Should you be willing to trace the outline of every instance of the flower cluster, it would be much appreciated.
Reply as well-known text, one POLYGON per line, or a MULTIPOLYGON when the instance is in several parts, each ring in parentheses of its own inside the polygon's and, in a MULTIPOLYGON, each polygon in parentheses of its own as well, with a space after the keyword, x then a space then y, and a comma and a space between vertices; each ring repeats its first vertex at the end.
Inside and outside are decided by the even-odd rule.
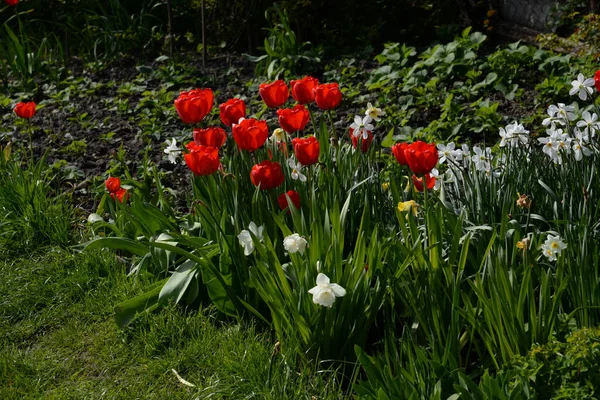
POLYGON ((557 256, 561 254, 564 249, 568 246, 562 240, 559 235, 553 236, 549 234, 541 247, 542 253, 549 261, 553 261, 557 260, 557 256))

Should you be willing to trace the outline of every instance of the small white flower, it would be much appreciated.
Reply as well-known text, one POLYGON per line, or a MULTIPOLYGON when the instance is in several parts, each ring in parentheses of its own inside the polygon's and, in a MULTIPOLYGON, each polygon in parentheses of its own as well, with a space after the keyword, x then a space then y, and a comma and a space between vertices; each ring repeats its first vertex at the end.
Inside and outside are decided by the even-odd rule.
POLYGON ((372 132, 374 130, 374 126, 370 123, 372 120, 370 116, 368 115, 363 118, 357 115, 356 115, 353 123, 349 126, 353 131, 353 136, 358 139, 362 135, 363 140, 368 140, 368 132, 372 132))
POLYGON ((566 249, 567 245, 562 240, 559 235, 553 236, 549 234, 547 238, 541 247, 545 256, 551 261, 556 260, 556 256, 561 254, 562 250, 566 249))
POLYGON ((529 131, 524 128, 523 125, 519 124, 515 121, 504 128, 499 128, 501 138, 500 147, 505 147, 507 144, 511 147, 517 147, 521 144, 525 145, 528 141, 529 137, 529 131))
POLYGON ((301 163, 297 162, 292 158, 291 158, 289 159, 288 160, 288 164, 292 171, 291 170, 291 175, 292 179, 296 180, 300 180, 302 182, 306 182, 307 178, 306 177, 301 171, 302 167, 303 167, 301 163))
POLYGON ((538 138, 538 142, 544 145, 543 150, 543 152, 547 154, 552 160, 553 162, 557 163, 559 158, 558 153, 558 145, 555 141, 552 136, 546 136, 548 137, 538 138))
POLYGON ((251 255, 255 248, 250 232, 252 232, 258 239, 261 243, 263 239, 263 235, 262 235, 264 227, 263 226, 257 227, 255 223, 251 222, 249 225, 249 230, 244 230, 237 236, 239 241, 240 245, 244 247, 244 253, 246 256, 251 255))
POLYGON ((286 132, 281 128, 277 128, 272 132, 274 133, 270 136, 269 140, 274 143, 282 142, 286 142, 288 137, 286 132))
POLYGON ((376 121, 380 121, 380 117, 384 115, 385 115, 385 113, 382 109, 374 107, 370 102, 367 105, 367 109, 365 115, 369 117, 373 120, 376 121))
POLYGON ((176 164, 179 154, 181 154, 181 149, 176 145, 176 141, 174 137, 170 143, 168 139, 167 138, 166 142, 168 146, 164 151, 167 155, 169 160, 172 164, 176 164))
POLYGON ((563 103, 558 103, 558 108, 557 117, 561 118, 564 120, 571 121, 575 119, 575 112, 574 114, 575 108, 572 106, 567 106, 563 103))
POLYGON ((477 146, 473 146, 473 151, 474 155, 472 156, 472 160, 475 164, 475 168, 479 171, 485 171, 490 169, 490 164, 492 157, 491 150, 492 149, 488 147, 483 150, 477 146))
POLYGON ((572 86, 571 90, 570 90, 569 94, 572 95, 578 94, 579 98, 584 101, 587 100, 588 95, 592 95, 593 92, 594 80, 593 78, 588 78, 586 79, 582 73, 579 73, 577 79, 571 82, 572 86))
POLYGON ((439 161, 439 165, 443 163, 447 160, 453 161, 455 160, 459 161, 462 160, 463 151, 459 149, 455 149, 455 143, 451 142, 446 145, 442 144, 437 145, 439 161))
POLYGON ((87 222, 88 220, 88 223, 92 224, 96 222, 102 222, 104 221, 103 217, 96 213, 91 213, 88 217, 87 222))
POLYGON ((302 237, 297 233, 291 235, 284 238, 283 243, 285 250, 289 252, 289 253, 293 253, 300 252, 300 254, 304 254, 305 250, 308 246, 308 242, 302 237))
POLYGON ((342 297, 346 294, 346 290, 342 287, 336 283, 331 284, 329 277, 322 273, 319 273, 316 280, 317 285, 307 292, 313 295, 313 302, 320 305, 331 308, 335 301, 335 297, 342 297))
POLYGON ((584 133, 593 137, 600 128, 600 124, 598 121, 598 117, 596 113, 591 114, 587 111, 582 112, 582 120, 578 121, 576 125, 580 128, 584 128, 584 133))

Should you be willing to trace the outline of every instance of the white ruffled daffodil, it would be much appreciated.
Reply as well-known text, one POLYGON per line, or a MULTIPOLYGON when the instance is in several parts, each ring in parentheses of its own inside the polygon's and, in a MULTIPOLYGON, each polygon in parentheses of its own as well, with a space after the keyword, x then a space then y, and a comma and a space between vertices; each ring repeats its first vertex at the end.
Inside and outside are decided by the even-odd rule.
POLYGON ((334 283, 330 283, 330 278, 323 273, 319 273, 316 280, 317 285, 308 291, 308 293, 313 295, 313 302, 320 305, 331 308, 334 302, 336 297, 342 297, 346 294, 346 290, 339 285, 334 283))
POLYGON ((291 235, 284 238, 283 243, 285 250, 289 253, 296 253, 298 252, 303 255, 305 251, 308 246, 308 243, 306 239, 298 234, 299 233, 295 233, 291 235))
POLYGON ((577 79, 571 82, 572 86, 571 90, 569 92, 570 95, 574 95, 577 94, 581 100, 585 101, 588 97, 592 95, 593 91, 594 83, 595 82, 593 78, 587 78, 581 73, 579 73, 577 79))
POLYGON ((382 109, 375 107, 369 102, 368 104, 367 102, 367 111, 366 109, 365 115, 369 117, 373 120, 376 121, 380 121, 380 117, 384 115, 385 115, 385 113, 382 109))
POLYGON ((249 230, 244 230, 237 236, 240 244, 244 249, 244 254, 247 256, 253 253, 255 246, 250 233, 251 231, 258 239, 261 243, 263 239, 263 231, 264 227, 262 226, 258 227, 253 221, 249 225, 249 230))
POLYGON ((179 154, 181 154, 181 148, 178 147, 175 138, 172 138, 170 143, 168 139, 165 141, 168 146, 164 151, 167 155, 169 160, 172 164, 176 164, 179 154))

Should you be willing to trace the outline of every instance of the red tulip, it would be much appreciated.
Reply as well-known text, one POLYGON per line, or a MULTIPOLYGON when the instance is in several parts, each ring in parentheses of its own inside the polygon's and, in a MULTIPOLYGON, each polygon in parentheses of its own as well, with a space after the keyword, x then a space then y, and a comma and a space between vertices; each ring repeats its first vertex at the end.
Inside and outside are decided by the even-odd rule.
POLYGON ((238 124, 233 123, 232 128, 233 137, 238 146, 241 150, 254 151, 261 147, 266 142, 269 133, 266 121, 253 119, 244 119, 238 124))
POLYGON ((117 177, 109 177, 105 182, 106 189, 111 193, 117 193, 121 187, 120 179, 117 177))
POLYGON ((320 150, 320 146, 318 141, 315 136, 311 136, 307 138, 293 138, 292 143, 297 160, 303 165, 311 165, 317 163, 318 161, 320 150))
POLYGON ((289 96, 289 90, 287 86, 283 80, 278 80, 270 84, 264 83, 259 86, 259 93, 261 97, 268 107, 273 108, 279 107, 283 105, 287 100, 289 96))
POLYGON ((290 82, 292 97, 298 102, 302 104, 306 104, 310 103, 315 100, 315 96, 313 90, 317 86, 319 85, 319 81, 315 78, 307 76, 299 80, 293 80, 290 82))
POLYGON ((421 141, 416 141, 407 146, 404 155, 409 166, 415 175, 423 175, 428 173, 438 164, 438 151, 435 144, 428 144, 421 141))
POLYGON ((594 83, 597 90, 600 91, 600 70, 598 70, 594 75, 594 83))
POLYGON ((277 110, 278 119, 281 126, 287 133, 291 133, 299 131, 304 129, 310 117, 308 110, 302 105, 299 104, 294 107, 290 109, 281 109, 277 110))
MULTIPOLYGON (((280 208, 282 209, 280 210, 284 210, 289 207, 288 201, 286 195, 286 193, 297 210, 298 209, 300 208, 300 198, 299 193, 293 190, 290 190, 278 196, 277 200, 280 208)), ((288 212, 289 214, 289 209, 288 212)))
POLYGON ((235 98, 228 100, 220 105, 219 108, 221 121, 226 125, 230 127, 235 123, 239 122, 240 118, 244 118, 246 115, 246 106, 243 100, 235 98))
POLYGON ((408 163, 405 156, 405 152, 408 145, 407 143, 400 143, 393 145, 391 149, 393 154, 397 161, 400 165, 408 165, 408 163))
POLYGON ((118 199, 119 203, 123 203, 123 200, 127 201, 129 198, 129 194, 127 190, 123 188, 120 188, 117 192, 113 193, 110 193, 110 195, 113 200, 118 199))
POLYGON ((20 102, 15 105, 14 110, 14 111, 18 117, 26 119, 32 118, 36 111, 36 103, 32 101, 33 102, 20 102))
POLYGON ((219 149, 216 147, 210 147, 202 145, 196 145, 193 141, 186 146, 191 152, 184 154, 184 160, 191 171, 196 175, 210 175, 217 171, 220 165, 219 154, 219 149))
POLYGON ((16 6, 19 2, 19 0, 4 0, 7 5, 10 6, 16 6))
MULTIPOLYGON (((435 185, 436 181, 436 178, 432 175, 428 173, 428 174, 424 175, 425 183, 425 187, 429 190, 433 189, 435 185)), ((423 178, 419 178, 415 175, 413 173, 412 180, 415 187, 415 188, 418 192, 422 192, 424 188, 423 183, 423 178)))
POLYGON ((193 124, 202 121, 212 108, 214 99, 212 90, 208 88, 204 89, 195 89, 188 92, 181 92, 178 98, 174 102, 175 107, 178 114, 184 123, 189 124, 193 124))
POLYGON ((367 152, 372 142, 374 137, 372 133, 369 131, 367 131, 368 136, 367 139, 362 138, 362 134, 358 137, 357 138, 354 134, 354 129, 350 127, 350 135, 353 147, 356 149, 358 146, 359 138, 360 140, 361 146, 361 150, 364 154, 365 153, 367 152))
POLYGON ((315 97, 315 101, 318 107, 322 110, 330 110, 336 108, 341 103, 342 97, 342 93, 340 92, 338 83, 328 83, 316 86, 313 91, 315 97))
POLYGON ((209 127, 205 129, 196 128, 193 132, 193 137, 195 145, 201 145, 209 147, 220 147, 226 142, 227 136, 225 130, 219 127, 209 127))
POLYGON ((284 182, 284 177, 282 169, 279 163, 266 160, 258 164, 253 166, 250 175, 251 181, 253 185, 258 186, 263 190, 274 188, 280 185, 284 182))

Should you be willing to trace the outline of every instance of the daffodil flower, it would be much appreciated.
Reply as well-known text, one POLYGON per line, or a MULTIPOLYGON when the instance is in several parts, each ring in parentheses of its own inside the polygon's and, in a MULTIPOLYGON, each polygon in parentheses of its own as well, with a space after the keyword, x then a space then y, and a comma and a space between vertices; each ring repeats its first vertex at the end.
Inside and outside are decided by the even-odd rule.
POLYGON ((296 253, 298 252, 303 255, 305 251, 308 246, 308 241, 297 233, 291 235, 284 238, 283 243, 285 250, 289 253, 296 253))
POLYGON ((330 283, 330 278, 323 273, 319 273, 316 280, 316 286, 309 290, 308 293, 313 295, 313 303, 321 305, 327 307, 331 308, 334 302, 336 297, 342 297, 346 294, 346 290, 339 285, 334 283, 330 283))
POLYGON ((364 140, 368 139, 368 132, 373 131, 375 126, 370 123, 372 121, 371 117, 368 115, 363 118, 357 115, 356 115, 353 123, 349 126, 353 131, 352 133, 354 137, 359 138, 362 134, 362 139, 364 140))
POLYGON ((176 141, 175 138, 171 138, 172 142, 170 142, 167 138, 166 142, 168 146, 164 151, 167 155, 169 160, 172 164, 176 164, 179 154, 181 154, 181 149, 176 145, 176 141))
POLYGON ((593 78, 587 78, 581 73, 579 73, 577 79, 571 82, 572 86, 571 90, 570 90, 569 94, 572 95, 578 94, 579 98, 584 101, 587 100, 588 95, 592 95, 593 91, 594 83, 595 82, 593 78))
POLYGON ((292 158, 291 158, 289 159, 288 160, 288 164, 291 169, 291 175, 292 179, 296 180, 300 180, 302 182, 306 182, 307 178, 306 177, 301 171, 303 165, 292 158))
POLYGON ((380 121, 380 117, 384 115, 385 115, 385 113, 382 109, 375 107, 369 102, 368 104, 367 102, 367 109, 365 115, 369 117, 373 120, 376 121, 380 121))
POLYGON ((251 231, 258 239, 261 243, 263 239, 263 231, 264 227, 262 226, 258 227, 253 221, 249 225, 249 230, 244 230, 237 236, 240 244, 244 249, 244 254, 247 256, 253 253, 255 246, 250 233, 251 231))

